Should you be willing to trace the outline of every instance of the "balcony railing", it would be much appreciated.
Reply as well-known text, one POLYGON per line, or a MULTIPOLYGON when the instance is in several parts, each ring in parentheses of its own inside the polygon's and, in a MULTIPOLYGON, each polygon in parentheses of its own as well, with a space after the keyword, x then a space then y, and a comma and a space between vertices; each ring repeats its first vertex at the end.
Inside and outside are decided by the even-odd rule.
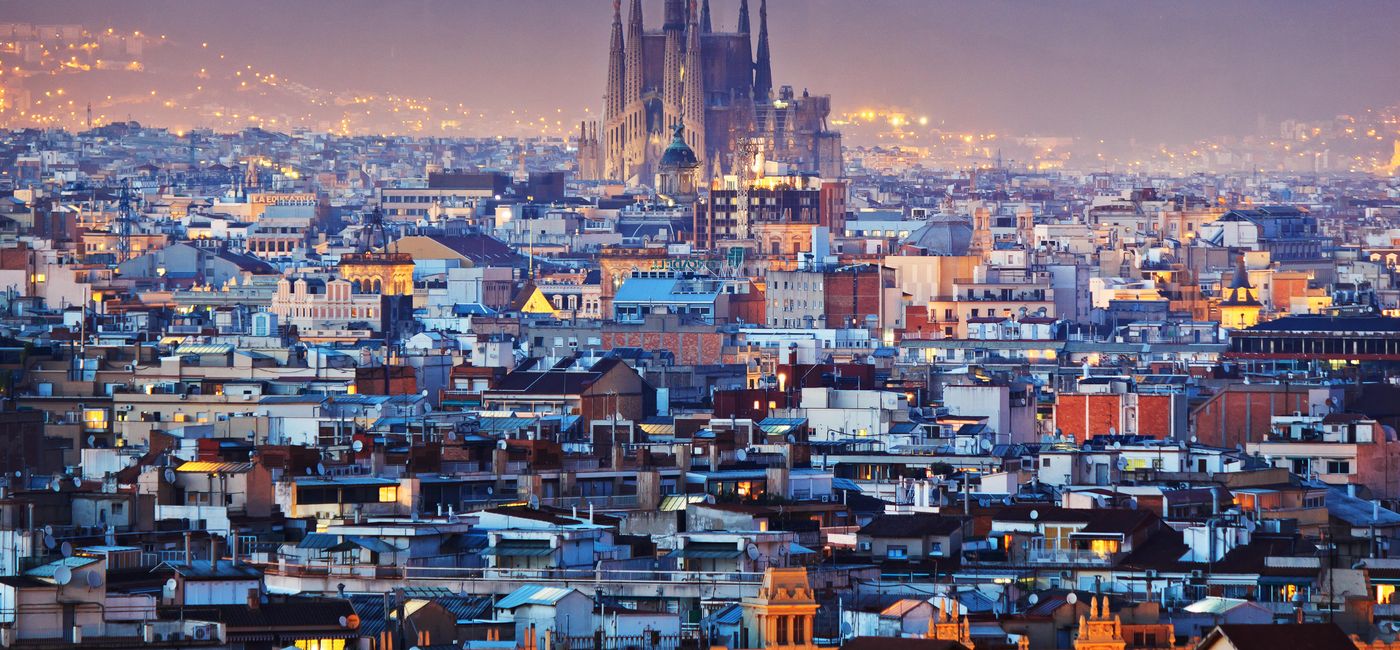
POLYGON ((1116 553, 1076 549, 1030 548, 1027 554, 1027 561, 1034 563, 1107 566, 1113 564, 1118 558, 1120 554, 1116 553))

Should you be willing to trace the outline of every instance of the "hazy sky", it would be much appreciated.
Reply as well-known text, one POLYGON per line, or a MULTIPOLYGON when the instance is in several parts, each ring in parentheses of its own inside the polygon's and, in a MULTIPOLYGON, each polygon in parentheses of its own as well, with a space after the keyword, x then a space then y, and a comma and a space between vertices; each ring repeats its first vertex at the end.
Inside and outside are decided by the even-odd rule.
MULTIPOLYGON (((776 82, 833 94, 837 110, 895 104, 954 127, 1153 140, 1252 131, 1258 116, 1318 118, 1400 101, 1400 5, 1396 0, 1213 0, 1162 2, 1139 0, 985 0, 958 2, 911 0, 771 0, 769 10, 776 82)), ((0 21, 80 22, 87 26, 164 33, 187 42, 205 41, 252 64, 328 89, 364 89, 462 101, 487 109, 600 107, 612 2, 605 0, 0 0, 0 21)), ((711 0, 717 28, 733 28, 739 0, 711 0)), ((649 29, 658 25, 661 0, 645 1, 649 29)))

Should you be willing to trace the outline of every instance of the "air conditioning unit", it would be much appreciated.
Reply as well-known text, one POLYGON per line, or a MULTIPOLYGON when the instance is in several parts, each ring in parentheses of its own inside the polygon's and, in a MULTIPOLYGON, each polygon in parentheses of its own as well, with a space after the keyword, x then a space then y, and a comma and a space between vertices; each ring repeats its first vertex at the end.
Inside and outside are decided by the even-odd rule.
POLYGON ((829 503, 832 495, 826 494, 822 495, 820 499, 822 503, 829 503))
POLYGON ((122 412, 131 412, 134 405, 130 404, 123 404, 117 406, 117 411, 122 412))
POLYGON ((1200 579, 1204 577, 1204 573, 1201 569, 1196 569, 1191 571, 1191 577, 1194 579, 1200 579))
POLYGON ((193 638, 198 641, 205 641, 210 639, 210 629, 206 626, 195 627, 193 631, 193 638))
POLYGON ((1158 577, 1158 571, 1154 569, 1149 569, 1145 571, 1146 578, 1150 579, 1154 579, 1158 577))
POLYGON ((131 364, 126 364, 123 369, 127 372, 134 372, 135 370, 135 366, 131 364))

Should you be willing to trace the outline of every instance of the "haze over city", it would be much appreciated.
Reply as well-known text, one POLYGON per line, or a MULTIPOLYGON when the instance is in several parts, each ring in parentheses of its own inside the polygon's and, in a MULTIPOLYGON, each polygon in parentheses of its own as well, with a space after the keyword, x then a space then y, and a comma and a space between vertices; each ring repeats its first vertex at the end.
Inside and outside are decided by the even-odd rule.
MULTIPOLYGON (((1263 121, 1316 120, 1400 103, 1400 40, 1400 12, 1383 0, 1350 2, 1339 6, 1305 0, 1165 3, 1083 2, 924 2, 920 0, 774 0, 770 5, 775 77, 800 80, 831 96, 835 113, 890 109, 929 119, 931 126, 970 131, 1087 138, 1175 146, 1202 139, 1255 134, 1263 121)), ((425 104, 470 108, 456 132, 472 136, 503 127, 530 132, 514 122, 566 127, 600 110, 604 66, 592 64, 606 49, 609 8, 607 0, 524 0, 508 2, 309 0, 94 2, 60 0, 43 2, 7 1, 0 4, 4 20, 80 24, 90 32, 143 33, 145 71, 110 80, 68 70, 52 79, 26 77, 21 83, 46 91, 62 86, 78 107, 91 100, 108 119, 130 118, 182 128, 221 125, 214 116, 171 111, 146 98, 107 102, 113 86, 148 86, 160 96, 199 101, 190 84, 201 66, 217 78, 245 65, 341 97, 359 93, 418 98, 425 104)), ((291 114, 305 107, 214 91, 218 79, 209 84, 213 101, 240 105, 253 114, 291 114)), ((733 27, 737 2, 719 2, 713 10, 716 25, 733 27)), ((359 126, 366 130, 409 130, 413 127, 382 118, 359 126)), ((309 125, 335 118, 333 111, 312 105, 309 125)), ((644 3, 651 16, 660 16, 660 1, 644 3)), ((3 121, 15 127, 27 123, 10 112, 3 121)), ((442 132, 443 115, 422 129, 442 132)))

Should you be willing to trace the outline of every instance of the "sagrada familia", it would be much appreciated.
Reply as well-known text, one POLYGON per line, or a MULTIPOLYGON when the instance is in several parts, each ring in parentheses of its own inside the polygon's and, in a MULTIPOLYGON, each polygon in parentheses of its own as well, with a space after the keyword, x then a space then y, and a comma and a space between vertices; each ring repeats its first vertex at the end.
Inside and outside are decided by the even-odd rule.
POLYGON ((748 0, 741 0, 736 32, 716 32, 712 26, 709 0, 665 0, 663 26, 658 32, 644 29, 642 0, 631 0, 624 34, 621 0, 614 0, 603 123, 583 123, 579 135, 579 178, 649 184, 677 125, 683 125, 686 143, 693 149, 707 178, 734 172, 736 164, 751 165, 755 157, 787 163, 796 171, 832 178, 841 177, 841 135, 829 129, 830 96, 796 95, 790 86, 773 87, 766 0, 760 0, 757 50, 754 54, 748 0))

